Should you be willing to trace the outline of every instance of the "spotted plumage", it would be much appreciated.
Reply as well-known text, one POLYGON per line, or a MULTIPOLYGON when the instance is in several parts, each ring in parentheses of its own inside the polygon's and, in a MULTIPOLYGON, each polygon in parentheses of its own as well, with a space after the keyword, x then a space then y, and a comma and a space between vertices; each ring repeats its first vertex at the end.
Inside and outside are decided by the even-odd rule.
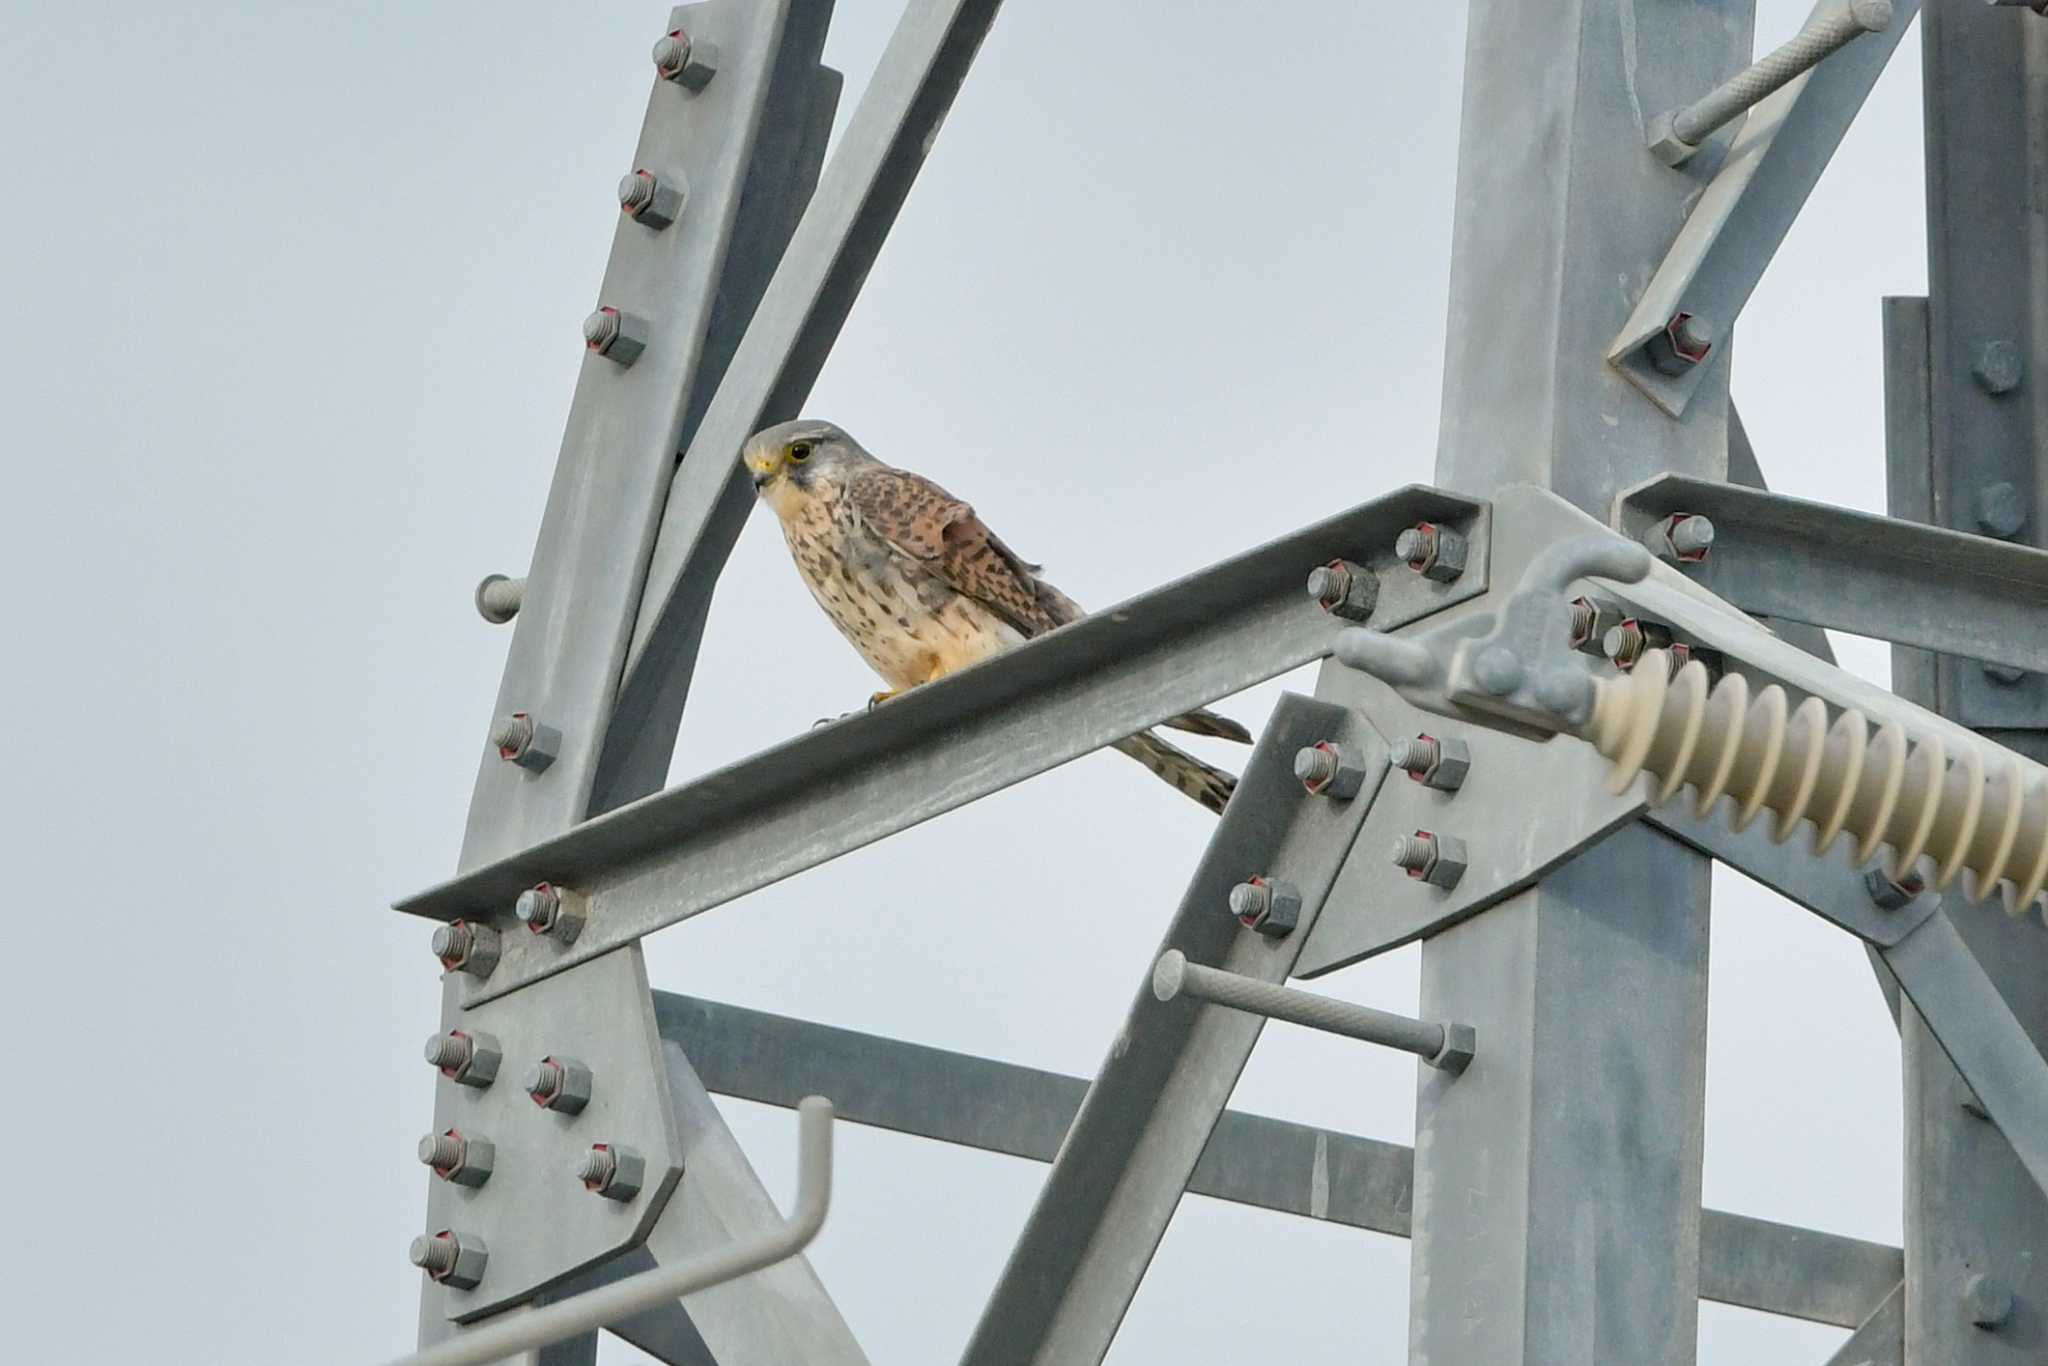
MULTIPOLYGON (((839 428, 825 422, 797 421, 770 428, 749 439, 742 453, 761 500, 775 512, 800 575, 827 616, 890 687, 877 701, 993 656, 1084 615, 1083 610, 991 532, 970 507, 927 479, 876 460, 839 428)), ((1221 810, 1237 780, 1147 731, 1118 742, 1115 747, 1211 810, 1221 810)), ((1247 742, 1250 735, 1237 723, 1203 708, 1162 722, 1179 730, 1247 742)))

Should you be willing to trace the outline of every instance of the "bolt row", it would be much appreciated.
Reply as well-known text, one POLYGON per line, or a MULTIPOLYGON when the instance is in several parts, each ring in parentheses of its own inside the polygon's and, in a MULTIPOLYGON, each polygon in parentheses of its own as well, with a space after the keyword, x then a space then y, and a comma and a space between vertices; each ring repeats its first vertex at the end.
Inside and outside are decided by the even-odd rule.
MULTIPOLYGON (((429 948, 445 970, 462 972, 481 980, 489 977, 501 959, 502 943, 498 930, 485 923, 460 918, 434 929, 429 948)), ((549 937, 565 947, 575 942, 586 922, 583 899, 546 882, 522 892, 515 902, 514 916, 532 935, 549 937)))
MULTIPOLYGON (((1307 580, 1308 595, 1326 611, 1345 619, 1363 622, 1370 618, 1376 606, 1380 585, 1377 577, 1369 568, 1341 557, 1311 570, 1307 580)), ((1414 572, 1432 581, 1450 583, 1463 575, 1470 547, 1464 535, 1454 529, 1423 521, 1398 533, 1393 553, 1414 572)))

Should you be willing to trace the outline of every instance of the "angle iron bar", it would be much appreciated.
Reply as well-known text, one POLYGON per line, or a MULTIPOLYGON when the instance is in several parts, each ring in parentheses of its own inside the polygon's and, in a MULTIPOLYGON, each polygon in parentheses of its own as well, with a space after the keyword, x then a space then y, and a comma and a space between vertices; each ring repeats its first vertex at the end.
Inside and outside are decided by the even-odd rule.
POLYGON ((1905 1286, 1903 1280, 1828 1359, 1822 1366, 1905 1366, 1905 1286))
POLYGON ((1624 534, 1634 535, 1674 512, 1705 516, 1715 525, 1715 544, 1705 559, 1682 567, 1687 578, 1746 611, 1977 659, 2048 672, 2048 550, 1717 482, 1668 475, 1627 491, 1617 500, 1615 523, 1624 534))
MULTIPOLYGON (((962 1357, 963 1366, 1003 1366, 1026 1362, 1094 1366, 1106 1353, 1265 1023, 1260 1016, 1155 999, 1148 973, 1075 1119, 962 1357)), ((1387 746, 1366 723, 1344 709, 1283 693, 1166 932, 1159 951, 1180 950, 1190 961, 1273 982, 1284 982, 1387 771, 1387 746), (1253 872, 1286 879, 1299 891, 1298 926, 1274 938, 1240 926, 1227 909, 1230 888, 1253 872), (1292 770, 1296 750, 1325 740, 1358 754, 1371 778, 1348 803, 1306 794, 1292 770)))
MULTIPOLYGON (((1895 18, 1885 31, 1863 36, 1755 106, 1732 141, 1727 156, 1688 217, 1629 318, 1607 350, 1608 359, 1668 413, 1682 414, 1706 367, 1697 365, 1671 376, 1644 362, 1639 349, 1681 313, 1711 319, 1724 337, 1730 331, 1920 7, 1919 0, 1894 0, 1895 18)), ((1841 0, 1821 0, 1814 18, 1841 0)))
POLYGON ((646 349, 628 369, 598 354, 584 354, 493 714, 527 713, 560 734, 559 753, 543 774, 507 763, 485 742, 485 717, 478 718, 479 769, 459 866, 471 868, 558 834, 585 817, 685 414, 711 318, 729 265, 743 273, 748 255, 771 244, 736 238, 743 184, 788 168, 757 169, 754 149, 779 81, 807 81, 823 39, 823 22, 791 24, 789 15, 818 11, 821 0, 710 0, 678 11, 700 38, 720 47, 722 67, 709 85, 694 93, 654 75, 645 123, 631 165, 687 181, 690 193, 683 217, 659 232, 621 214, 596 303, 642 318, 646 349))
POLYGON ((909 0, 807 209, 672 482, 654 546, 617 700, 621 717, 671 728, 680 715, 710 594, 751 507, 751 491, 735 459, 745 437, 766 424, 797 415, 913 183, 999 7, 999 0, 909 0))
POLYGON ((1490 517, 1486 505, 1412 486, 1061 629, 988 663, 912 691, 874 711, 816 730, 689 784, 636 802, 532 848, 397 903, 400 911, 438 918, 506 918, 520 891, 545 880, 589 895, 589 923, 573 944, 508 930, 499 966, 485 982, 464 978, 465 1002, 472 1005, 1020 781, 1169 716, 1275 676, 1327 653, 1334 622, 1307 598, 1303 587, 1309 568, 1343 556, 1374 569, 1382 584, 1373 623, 1389 629, 1484 593, 1490 517), (1459 527, 1471 545, 1469 569, 1447 585, 1414 573, 1393 557, 1397 531, 1420 520, 1459 527))
MULTIPOLYGON (((1080 1078, 657 990, 653 996, 661 1034, 686 1051, 706 1087, 716 1094, 788 1108, 808 1093, 831 1093, 843 1121, 1039 1162, 1053 1161, 1090 1085, 1080 1078)), ((1400 1145, 1229 1109, 1220 1118, 1185 1188, 1193 1194, 1402 1238, 1410 1234, 1412 1150, 1400 1145)), ((1861 1324, 1902 1274, 1902 1252, 1894 1247, 1715 1210, 1701 1215, 1701 1298, 1848 1329, 1861 1324)))

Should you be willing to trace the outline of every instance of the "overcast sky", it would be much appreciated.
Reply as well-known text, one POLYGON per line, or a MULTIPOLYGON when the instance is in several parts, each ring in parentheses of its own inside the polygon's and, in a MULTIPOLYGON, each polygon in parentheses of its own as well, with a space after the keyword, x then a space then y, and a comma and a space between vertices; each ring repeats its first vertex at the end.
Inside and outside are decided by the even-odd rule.
MULTIPOLYGON (((16 1051, 7 1125, 9 1337, 21 1362, 372 1362, 411 1343, 419 1277, 403 1257, 424 1208, 413 1143, 430 1119, 431 1082, 416 1052, 438 1009, 426 927, 385 906, 451 871, 508 636, 476 619, 469 591, 484 571, 524 572, 647 90, 665 4, 267 4, 12 6, 0 47, 9 211, 0 218, 0 376, 10 533, 0 541, 17 653, 0 676, 0 802, 16 970, 1 1003, 16 1051)), ((1000 18, 810 403, 885 458, 937 477, 1084 604, 1104 605, 1432 472, 1464 28, 1460 6, 1015 0, 1000 18)), ((1116 755, 1097 755, 667 932, 647 944, 655 985, 1081 1075, 1099 1065, 1214 820, 1116 755)), ((1726 874, 1717 880, 1705 1189, 1709 1205, 1895 1243, 1900 1238, 1898 1041, 1856 944, 1726 874)), ((1766 471, 1781 491, 1882 508, 1878 297, 1925 287, 1916 33, 1904 46, 1744 318, 1735 390, 1766 471)), ((1409 1254, 1403 1241, 1190 1198, 1174 1222, 1110 1360, 1361 1362, 1403 1359, 1409 1254), (1219 1313, 1219 1286, 1274 1285, 1219 1313)), ((1044 1174, 1040 1166, 842 1125, 836 1204, 814 1262, 876 1363, 955 1360, 1044 1174)), ((876 684, 807 599, 764 513, 744 535, 717 597, 674 773, 683 780, 858 704, 876 684)), ((1237 1090, 1238 1107, 1410 1142, 1413 1061, 1276 1025, 1237 1090)), ((1816 1362, 1844 1332, 1703 1305, 1702 1362, 1816 1362)), ((842 125, 896 17, 896 0, 842 0, 827 59, 848 74, 842 125)), ((792 1188, 793 1117, 732 1102, 724 1109, 779 1199, 792 1188)), ((1319 987, 1396 1011, 1416 1008, 1413 951, 1327 978, 1319 987)), ((1806 3, 1768 0, 1756 26, 1766 46, 1795 30, 1806 3)), ((1844 662, 1882 680, 1883 652, 1849 641, 1844 662)), ((1224 704, 1256 727, 1278 686, 1224 704)))

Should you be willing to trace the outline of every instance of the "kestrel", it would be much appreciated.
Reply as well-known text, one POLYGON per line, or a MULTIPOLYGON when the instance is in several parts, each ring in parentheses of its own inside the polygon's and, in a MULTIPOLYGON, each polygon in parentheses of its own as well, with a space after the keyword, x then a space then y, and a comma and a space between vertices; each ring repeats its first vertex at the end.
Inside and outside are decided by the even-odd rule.
MULTIPOLYGON (((872 704, 983 660, 1086 614, 988 529, 970 506, 919 475, 881 463, 838 427, 822 421, 801 420, 771 427, 750 438, 741 452, 759 496, 777 515, 798 570, 819 605, 891 690, 874 696, 872 704)), ((1148 731, 1117 741, 1114 747, 1212 811, 1221 812, 1237 780, 1148 731)), ((1204 708, 1162 722, 1179 730, 1249 743, 1246 728, 1204 708)))

